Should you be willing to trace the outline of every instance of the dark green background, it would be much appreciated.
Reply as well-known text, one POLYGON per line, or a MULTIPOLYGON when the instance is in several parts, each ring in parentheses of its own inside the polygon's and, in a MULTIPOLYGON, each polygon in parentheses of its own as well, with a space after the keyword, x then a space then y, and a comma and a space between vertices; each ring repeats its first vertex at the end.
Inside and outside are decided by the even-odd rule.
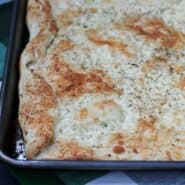
POLYGON ((6 52, 6 47, 8 43, 8 39, 10 27, 11 17, 12 5, 10 4, 5 4, 7 5, 0 6, 0 26, 1 24, 0 29, 0 78, 2 78, 2 75, 4 63, 6 52))

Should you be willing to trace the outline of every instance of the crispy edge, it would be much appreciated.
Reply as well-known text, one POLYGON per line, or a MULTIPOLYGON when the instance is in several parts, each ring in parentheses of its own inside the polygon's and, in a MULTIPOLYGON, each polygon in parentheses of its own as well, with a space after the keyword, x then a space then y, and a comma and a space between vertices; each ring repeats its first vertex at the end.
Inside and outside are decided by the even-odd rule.
POLYGON ((58 30, 55 20, 53 19, 51 6, 48 0, 29 0, 28 2, 27 9, 27 13, 26 20, 28 28, 30 35, 30 40, 22 53, 20 60, 20 67, 21 77, 23 72, 21 71, 29 70, 33 70, 33 68, 29 69, 29 66, 35 66, 35 64, 40 62, 44 60, 44 57, 48 49, 55 37, 58 30), (36 27, 37 28, 39 29, 35 31, 36 27))
POLYGON ((19 97, 20 101, 19 108, 19 121, 23 132, 24 140, 28 143, 25 143, 25 153, 27 158, 30 159, 34 158, 42 149, 49 145, 52 140, 54 132, 54 125, 57 118, 56 111, 55 111, 57 104, 52 89, 42 76, 35 73, 44 58, 48 48, 52 42, 58 30, 55 22, 52 16, 51 7, 48 0, 29 0, 27 8, 27 15, 26 19, 28 28, 30 33, 30 42, 26 46, 21 56, 20 61, 20 70, 19 93, 19 97), (54 116, 49 115, 49 111, 53 111, 54 116), (46 116, 43 119, 39 114, 46 116), (32 136, 28 140, 28 135, 32 136), (37 123, 37 117, 39 122, 41 123, 37 123), (33 115, 30 114, 32 110, 33 115), (28 85, 31 81, 32 84, 28 85), (34 30, 36 27, 38 30, 34 30), (31 85, 31 88, 27 87, 31 85))
POLYGON ((56 33, 58 29, 56 24, 53 18, 52 13, 51 7, 49 1, 47 0, 29 0, 28 3, 27 10, 27 14, 26 18, 27 22, 27 25, 31 34, 35 32, 35 28, 39 29, 38 30, 36 34, 34 35, 36 35, 40 32, 48 32, 48 31, 52 33, 56 33))
POLYGON ((26 157, 30 159, 32 158, 48 145, 49 145, 53 138, 54 132, 54 125, 56 121, 57 117, 56 107, 57 103, 53 93, 52 89, 42 76, 38 74, 34 73, 35 74, 28 74, 30 75, 28 79, 24 79, 24 81, 22 84, 22 98, 20 98, 19 115, 19 121, 22 128, 25 142, 25 151, 26 157), (48 113, 51 111, 53 113, 48 113))

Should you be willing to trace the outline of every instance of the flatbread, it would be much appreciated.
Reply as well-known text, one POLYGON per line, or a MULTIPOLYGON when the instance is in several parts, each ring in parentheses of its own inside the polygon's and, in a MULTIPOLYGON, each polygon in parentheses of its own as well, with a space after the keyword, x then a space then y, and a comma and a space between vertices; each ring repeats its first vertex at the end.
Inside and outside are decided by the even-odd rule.
POLYGON ((19 112, 19 119, 24 137, 26 158, 31 159, 88 160, 185 160, 185 154, 185 43, 185 13, 183 9, 185 5, 185 0, 161 0, 155 1, 147 0, 28 0, 27 23, 30 34, 30 39, 21 56, 20 63, 20 70, 21 74, 19 86, 19 97, 20 101, 19 112))

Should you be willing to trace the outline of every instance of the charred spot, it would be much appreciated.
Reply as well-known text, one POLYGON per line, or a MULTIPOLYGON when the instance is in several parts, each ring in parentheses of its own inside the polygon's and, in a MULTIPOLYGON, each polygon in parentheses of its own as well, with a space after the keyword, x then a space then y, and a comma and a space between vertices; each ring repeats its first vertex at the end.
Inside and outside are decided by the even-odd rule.
POLYGON ((120 154, 125 152, 125 151, 124 147, 118 145, 113 147, 113 152, 117 154, 120 154))

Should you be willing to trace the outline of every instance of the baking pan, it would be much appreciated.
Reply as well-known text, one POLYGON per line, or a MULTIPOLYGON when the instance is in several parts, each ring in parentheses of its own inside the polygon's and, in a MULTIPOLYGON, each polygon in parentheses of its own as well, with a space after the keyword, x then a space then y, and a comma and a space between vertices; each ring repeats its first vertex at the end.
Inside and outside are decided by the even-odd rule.
POLYGON ((18 120, 18 90, 19 68, 19 58, 22 51, 25 45, 28 40, 28 34, 25 23, 26 5, 26 0, 14 0, 14 6, 10 36, 9 45, 6 60, 3 79, 2 88, 0 96, 0 159, 6 163, 12 165, 19 167, 27 168, 42 169, 77 169, 106 170, 143 170, 150 169, 148 170, 171 169, 185 169, 185 161, 86 161, 80 160, 74 161, 58 160, 18 160, 16 150, 16 142, 22 138, 21 131, 19 127, 18 120))

